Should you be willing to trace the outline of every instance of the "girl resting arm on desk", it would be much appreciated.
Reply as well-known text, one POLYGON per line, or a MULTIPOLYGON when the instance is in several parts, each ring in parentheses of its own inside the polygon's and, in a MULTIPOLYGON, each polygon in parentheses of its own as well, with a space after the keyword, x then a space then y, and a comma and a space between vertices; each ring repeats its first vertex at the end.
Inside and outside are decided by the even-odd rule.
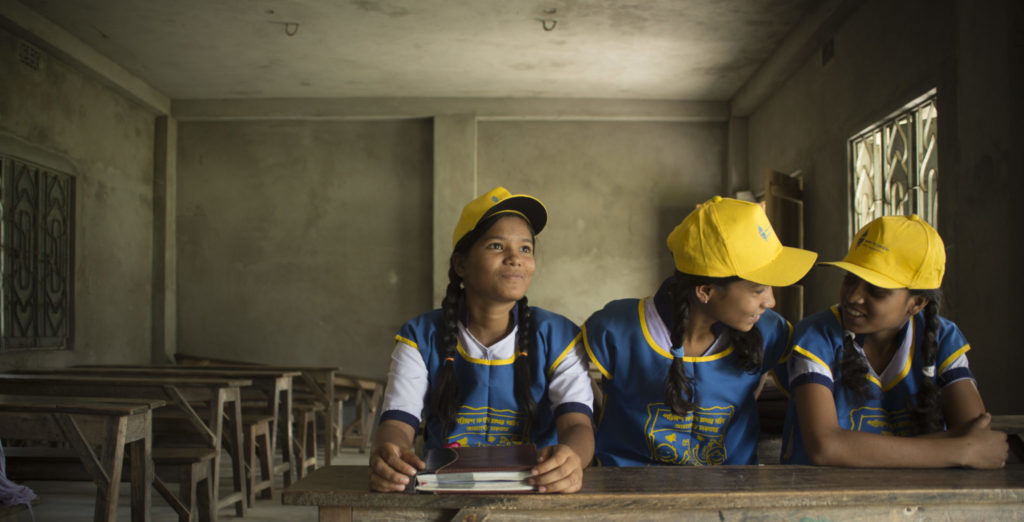
POLYGON ((413 451, 413 441, 421 420, 425 418, 424 447, 537 444, 539 460, 532 479, 539 492, 577 492, 582 485, 582 469, 588 465, 593 455, 592 403, 593 396, 576 325, 562 316, 528 304, 526 294, 535 268, 534 239, 548 219, 544 205, 529 195, 512 195, 500 186, 466 205, 454 232, 448 289, 441 308, 415 318, 400 328, 392 358, 381 423, 376 433, 370 459, 370 485, 376 491, 402 491, 425 464, 413 451))
POLYGON ((785 370, 792 393, 785 424, 781 459, 783 463, 862 467, 951 467, 998 468, 1004 466, 1009 450, 1005 433, 989 429, 991 417, 986 411, 967 362, 968 342, 954 323, 938 315, 945 261, 944 245, 936 230, 915 215, 880 217, 859 230, 844 261, 827 263, 847 271, 841 286, 839 304, 802 320, 795 329, 793 354, 785 370))

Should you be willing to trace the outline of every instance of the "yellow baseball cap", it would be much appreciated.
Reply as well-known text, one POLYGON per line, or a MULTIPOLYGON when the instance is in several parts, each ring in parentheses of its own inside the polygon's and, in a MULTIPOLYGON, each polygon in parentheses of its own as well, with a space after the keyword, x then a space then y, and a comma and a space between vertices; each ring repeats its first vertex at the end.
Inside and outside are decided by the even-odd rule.
POLYGON ((523 217, 531 226, 535 234, 539 233, 545 226, 547 218, 546 207, 537 199, 528 195, 513 195, 503 187, 499 186, 468 203, 463 209, 460 217, 454 229, 452 246, 453 250, 461 238, 473 230, 480 222, 489 217, 501 213, 512 213, 523 217))
POLYGON ((667 238, 667 244, 673 255, 675 266, 680 272, 699 276, 722 277, 738 276, 743 279, 768 286, 788 286, 798 281, 809 271, 817 257, 816 252, 782 246, 760 204, 716 196, 701 204, 678 225, 667 238))
POLYGON ((880 288, 936 289, 941 286, 946 258, 944 244, 936 230, 916 215, 904 216, 884 216, 871 221, 856 234, 848 253, 842 261, 820 263, 841 268, 880 288))

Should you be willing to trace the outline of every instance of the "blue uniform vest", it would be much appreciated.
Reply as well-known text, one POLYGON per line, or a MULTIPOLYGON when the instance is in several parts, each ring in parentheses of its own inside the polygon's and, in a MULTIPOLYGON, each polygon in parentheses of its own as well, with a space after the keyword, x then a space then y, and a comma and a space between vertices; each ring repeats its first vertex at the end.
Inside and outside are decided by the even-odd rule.
MULTIPOLYGON (((925 328, 923 312, 916 315, 906 325, 900 335, 905 335, 907 328, 911 328, 912 342, 909 358, 899 378, 882 389, 882 383, 870 374, 865 377, 873 384, 874 397, 863 401, 847 388, 835 386, 842 378, 841 358, 843 353, 842 328, 839 309, 835 306, 805 318, 795 327, 793 339, 793 357, 802 357, 829 368, 832 374, 831 380, 821 374, 810 373, 800 376, 790 386, 788 371, 783 366, 777 369, 779 380, 787 389, 810 383, 822 384, 833 391, 839 425, 844 429, 890 435, 907 436, 913 434, 913 421, 907 403, 916 405, 916 396, 922 380, 928 378, 923 372, 925 365, 921 347, 925 328)), ((941 317, 937 334, 936 383, 940 388, 950 382, 966 377, 973 378, 968 367, 949 368, 949 364, 971 348, 955 323, 941 317)), ((810 464, 801 436, 795 401, 791 400, 788 405, 783 436, 781 462, 785 464, 810 464)), ((863 336, 858 336, 857 343, 863 343, 863 336)))
POLYGON ((762 334, 765 349, 762 369, 752 374, 739 369, 735 350, 731 346, 720 352, 706 357, 685 357, 684 361, 688 374, 694 378, 698 408, 682 416, 673 413, 664 402, 664 383, 673 358, 666 347, 658 347, 649 334, 648 325, 653 318, 645 317, 644 300, 626 299, 611 302, 588 319, 583 328, 585 346, 593 364, 604 375, 600 386, 604 396, 604 410, 598 422, 595 453, 596 464, 609 466, 756 464, 759 426, 756 403, 753 395, 763 374, 785 357, 791 328, 787 321, 771 310, 765 312, 755 326, 762 334))
MULTIPOLYGON (((547 391, 549 374, 561 360, 566 351, 574 347, 580 329, 567 318, 532 305, 533 341, 528 359, 535 378, 530 390, 537 404, 537 416, 529 433, 522 433, 522 416, 516 403, 514 392, 513 358, 493 361, 473 359, 459 345, 455 363, 459 406, 453 431, 442 441, 442 427, 430 407, 437 376, 442 368, 444 357, 441 346, 442 324, 442 310, 435 310, 417 317, 403 325, 398 335, 414 344, 426 365, 430 381, 430 391, 425 401, 424 418, 427 419, 424 442, 426 450, 456 442, 461 446, 516 445, 534 443, 540 448, 557 443, 554 417, 547 391)), ((590 410, 590 405, 575 405, 574 411, 590 410)))

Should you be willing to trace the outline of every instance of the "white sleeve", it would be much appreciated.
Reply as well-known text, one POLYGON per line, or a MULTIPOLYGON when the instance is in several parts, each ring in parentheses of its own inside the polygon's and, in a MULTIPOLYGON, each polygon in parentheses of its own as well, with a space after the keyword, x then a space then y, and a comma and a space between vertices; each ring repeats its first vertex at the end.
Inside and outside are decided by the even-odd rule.
POLYGON ((548 392, 553 409, 565 403, 581 403, 592 409, 593 405, 593 391, 588 371, 589 367, 581 338, 577 336, 572 346, 568 348, 561 360, 557 362, 549 377, 548 392))
POLYGON ((429 385, 428 372, 425 364, 417 349, 401 342, 397 342, 391 357, 391 362, 388 374, 388 381, 383 402, 383 412, 398 410, 412 415, 421 420, 424 407, 424 400, 429 385))
POLYGON ((786 363, 789 377, 789 385, 792 386, 798 378, 802 377, 808 374, 817 374, 828 380, 828 382, 833 382, 833 377, 830 368, 818 362, 806 357, 799 355, 799 352, 795 352, 790 357, 786 363))

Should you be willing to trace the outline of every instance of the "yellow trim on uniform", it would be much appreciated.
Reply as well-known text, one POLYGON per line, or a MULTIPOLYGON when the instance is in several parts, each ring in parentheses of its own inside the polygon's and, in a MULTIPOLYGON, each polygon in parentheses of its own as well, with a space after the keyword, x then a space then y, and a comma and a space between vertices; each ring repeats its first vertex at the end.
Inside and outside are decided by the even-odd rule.
POLYGON ((835 317, 839 323, 841 327, 843 326, 842 322, 841 315, 838 309, 838 305, 831 305, 830 309, 835 317))
POLYGON ((790 394, 781 384, 773 368, 767 372, 771 378, 775 385, 778 390, 788 399, 790 398, 790 394))
POLYGON ((418 350, 418 344, 413 341, 409 339, 403 337, 399 335, 395 335, 395 341, 401 343, 405 344, 413 348, 418 350))
POLYGON ((936 377, 944 372, 948 366, 954 362, 958 358, 965 353, 971 349, 969 344, 966 344, 958 350, 951 355, 941 364, 936 373, 936 377))
POLYGON ((793 351, 820 365, 825 368, 831 368, 815 355, 807 350, 797 345, 793 345, 793 351))
POLYGON ((668 352, 667 352, 656 344, 651 335, 647 326, 647 321, 645 311, 645 303, 651 297, 645 297, 639 301, 638 310, 641 328, 643 335, 649 346, 650 346, 659 354, 667 358, 672 359, 672 355, 668 352))
POLYGON ((611 374, 600 364, 589 345, 588 338, 586 334, 586 325, 584 324, 581 328, 581 336, 583 340, 585 350, 590 360, 602 375, 607 379, 611 380, 612 378, 611 374))
MULTIPOLYGON (((651 298, 647 297, 639 301, 639 311, 641 328, 645 339, 650 347, 657 353, 669 359, 673 358, 670 352, 666 351, 658 345, 653 339, 647 326, 647 319, 645 313, 645 302, 651 298)), ((682 359, 686 362, 707 362, 712 361, 726 357, 734 351, 734 347, 731 344, 727 349, 715 354, 707 356, 684 356, 682 359)))
POLYGON ((911 342, 909 352, 905 362, 905 364, 899 375, 891 382, 883 388, 883 391, 889 391, 905 378, 911 368, 915 352, 916 336, 917 332, 914 326, 913 320, 911 320, 911 342))
POLYGON ((506 365, 514 363, 516 359, 516 353, 511 357, 506 359, 496 360, 477 359, 470 356, 463 347, 460 340, 457 344, 457 351, 464 359, 472 363, 491 366, 506 365))
POLYGON ((794 327, 789 321, 784 319, 788 329, 786 344, 786 349, 783 355, 776 363, 776 365, 786 362, 792 356, 793 352, 791 343, 794 327))
POLYGON ((565 349, 556 359, 552 364, 546 373, 549 377, 558 366, 579 341, 580 339, 580 334, 578 333, 565 349))

